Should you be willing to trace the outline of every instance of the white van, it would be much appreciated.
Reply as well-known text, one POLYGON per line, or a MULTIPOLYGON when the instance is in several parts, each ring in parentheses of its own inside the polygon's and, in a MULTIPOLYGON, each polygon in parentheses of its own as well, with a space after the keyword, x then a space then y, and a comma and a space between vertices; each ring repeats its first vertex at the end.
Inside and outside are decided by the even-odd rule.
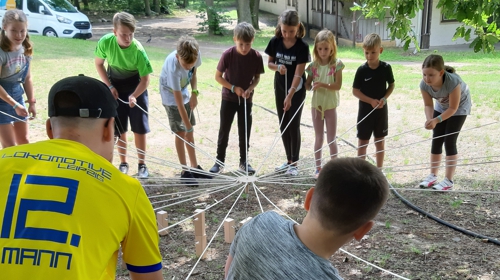
POLYGON ((87 16, 79 11, 71 4, 65 0, 0 0, 0 21, 2 20, 6 10, 16 8, 22 10, 26 15, 28 19, 28 30, 29 34, 57 37, 74 38, 87 39, 92 37, 92 27, 87 16))

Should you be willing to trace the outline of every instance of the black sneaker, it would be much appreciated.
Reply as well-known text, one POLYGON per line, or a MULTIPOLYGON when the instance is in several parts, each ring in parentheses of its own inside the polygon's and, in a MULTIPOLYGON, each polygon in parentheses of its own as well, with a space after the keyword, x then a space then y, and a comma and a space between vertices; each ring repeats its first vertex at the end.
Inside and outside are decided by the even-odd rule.
POLYGON ((138 177, 141 178, 147 178, 149 175, 148 170, 146 164, 139 164, 138 167, 138 177))
POLYGON ((191 172, 194 178, 205 179, 212 179, 213 177, 214 176, 210 175, 204 170, 202 168, 199 164, 197 167, 197 171, 196 169, 195 172, 191 172))
POLYGON ((256 171, 252 167, 249 163, 245 162, 241 162, 239 166, 240 171, 247 173, 247 171, 249 175, 251 175, 255 174, 256 171))
POLYGON ((184 170, 181 174, 181 181, 182 183, 187 185, 188 186, 194 187, 198 187, 198 183, 195 179, 193 175, 190 171, 184 170))
POLYGON ((213 167, 208 171, 211 173, 222 173, 224 168, 222 165, 217 162, 213 165, 213 167))
POLYGON ((126 174, 128 173, 129 166, 128 163, 126 163, 123 162, 119 165, 119 169, 121 173, 126 174))

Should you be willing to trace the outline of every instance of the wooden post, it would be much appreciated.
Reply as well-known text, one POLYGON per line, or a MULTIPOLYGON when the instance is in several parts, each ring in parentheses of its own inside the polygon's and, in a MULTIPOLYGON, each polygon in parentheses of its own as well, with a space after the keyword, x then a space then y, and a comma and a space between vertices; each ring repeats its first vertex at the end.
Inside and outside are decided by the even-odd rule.
POLYGON ((245 193, 248 194, 249 192, 249 184, 247 183, 245 187, 245 193))
MULTIPOLYGON (((194 212, 198 214, 194 216, 193 225, 194 223, 195 239, 195 244, 196 254, 199 258, 205 249, 207 245, 207 240, 205 224, 205 214, 204 210, 198 209, 197 208, 194 212)), ((202 258, 206 258, 207 254, 205 253, 202 258)))
POLYGON ((235 234, 235 230, 234 226, 235 224, 234 219, 229 218, 224 221, 224 230, 225 242, 228 243, 232 243, 233 239, 234 241, 235 234))
POLYGON ((168 227, 168 214, 166 211, 160 210, 162 211, 158 211, 156 217, 157 215, 157 224, 159 232, 160 235, 163 236, 168 234, 168 230, 162 230, 168 227))
POLYGON ((239 226, 240 228, 245 224, 253 218, 251 217, 247 217, 247 218, 241 221, 240 220, 239 226))

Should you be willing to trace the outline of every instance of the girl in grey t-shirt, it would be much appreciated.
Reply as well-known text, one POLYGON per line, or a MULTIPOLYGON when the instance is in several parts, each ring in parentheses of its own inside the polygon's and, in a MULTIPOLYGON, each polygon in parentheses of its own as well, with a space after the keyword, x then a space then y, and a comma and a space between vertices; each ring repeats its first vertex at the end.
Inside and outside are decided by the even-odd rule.
POLYGON ((465 82, 455 73, 455 69, 449 66, 445 66, 443 58, 439 55, 432 55, 428 56, 424 61, 422 67, 423 78, 420 84, 420 88, 425 107, 424 108, 426 119, 425 128, 429 130, 433 129, 433 136, 430 161, 431 161, 431 173, 420 183, 420 187, 425 188, 433 187, 434 189, 446 191, 453 187, 453 177, 458 157, 456 144, 459 133, 470 111, 472 103, 469 88, 465 82), (437 180, 437 174, 441 160, 443 143, 444 143, 446 155, 446 168, 444 180, 436 184, 437 180))

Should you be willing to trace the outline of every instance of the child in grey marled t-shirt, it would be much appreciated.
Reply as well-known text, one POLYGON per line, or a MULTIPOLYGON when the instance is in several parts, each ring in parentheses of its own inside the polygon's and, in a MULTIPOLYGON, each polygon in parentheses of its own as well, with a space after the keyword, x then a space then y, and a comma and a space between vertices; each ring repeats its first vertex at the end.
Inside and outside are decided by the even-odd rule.
POLYGON ((309 190, 306 195, 304 207, 308 212, 302 224, 296 224, 271 211, 258 215, 239 230, 231 246, 225 269, 226 279, 285 279, 289 280, 318 279, 342 279, 328 259, 342 246, 353 239, 360 240, 373 226, 373 219, 388 198, 388 187, 386 179, 379 169, 367 162, 358 158, 340 158, 332 160, 325 165, 317 180, 316 187, 309 190))
POLYGON ((444 64, 443 56, 432 54, 425 59, 422 65, 422 72, 423 78, 420 84, 420 88, 424 104, 424 109, 426 120, 424 127, 429 130, 433 130, 430 163, 431 166, 430 173, 419 185, 423 188, 432 188, 443 191, 449 190, 454 186, 453 177, 455 172, 456 164, 458 158, 457 141, 459 133, 467 117, 470 113, 472 105, 470 91, 468 85, 455 73, 455 69, 444 64), (446 154, 445 169, 445 178, 441 182, 437 183, 437 175, 441 161, 443 143, 444 145, 446 154), (436 100, 435 105, 433 100, 436 100))

